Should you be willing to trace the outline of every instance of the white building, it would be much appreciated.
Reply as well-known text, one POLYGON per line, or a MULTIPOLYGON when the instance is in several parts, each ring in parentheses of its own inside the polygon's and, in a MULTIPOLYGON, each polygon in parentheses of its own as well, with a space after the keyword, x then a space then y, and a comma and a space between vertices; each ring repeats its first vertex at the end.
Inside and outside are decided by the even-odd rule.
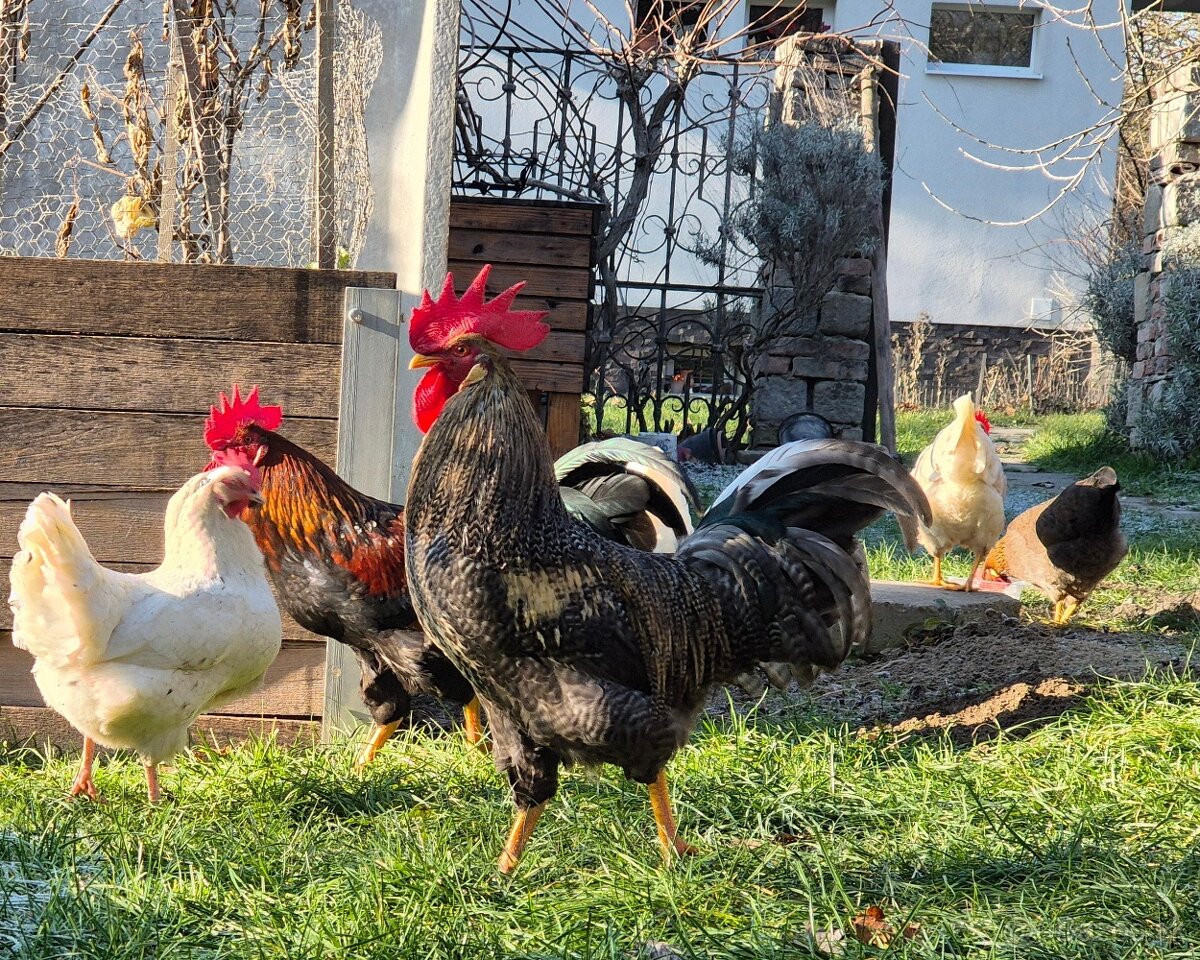
MULTIPOLYGON (((1111 0, 1090 9, 1100 26, 1082 23, 1083 12, 1063 13, 1026 0, 960 3, 901 0, 886 8, 879 0, 812 0, 804 16, 790 19, 814 30, 827 23, 834 31, 898 40, 902 51, 892 198, 888 280, 892 320, 906 322, 924 314, 937 323, 1004 326, 1054 325, 1068 318, 1063 293, 1079 283, 1071 237, 1107 216, 1116 157, 1110 137, 1105 146, 1071 142, 1072 135, 1111 120, 1120 101, 1124 56, 1116 4, 1111 0), (1009 151, 1063 143, 1037 157, 1009 151), (1033 168, 1018 173, 999 166, 1033 168)), ((506 41, 556 34, 563 26, 549 22, 535 0, 511 0, 506 41)), ((723 30, 732 31, 804 0, 743 2, 723 30)), ((594 5, 619 25, 629 21, 623 0, 601 0, 594 5)), ((586 3, 574 0, 572 10, 583 23, 595 22, 586 3)), ((652 193, 648 206, 665 210, 665 201, 652 193)), ((638 0, 633 9, 649 8, 653 0, 638 0)))

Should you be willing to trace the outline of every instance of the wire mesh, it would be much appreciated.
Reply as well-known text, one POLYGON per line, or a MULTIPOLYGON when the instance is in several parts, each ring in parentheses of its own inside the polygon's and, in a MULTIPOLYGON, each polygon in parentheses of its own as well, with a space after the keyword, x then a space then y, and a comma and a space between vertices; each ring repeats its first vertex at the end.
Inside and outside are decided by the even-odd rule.
POLYGON ((364 117, 365 104, 382 58, 381 29, 346 0, 338 0, 333 103, 318 106, 314 0, 225 0, 221 4, 149 0, 0 0, 0 253, 14 255, 241 263, 300 267, 314 261, 314 206, 320 196, 335 207, 339 267, 352 266, 360 251, 372 205, 364 117), (314 168, 318 108, 335 110, 335 183, 317 191, 314 168), (175 17, 181 9, 194 15, 177 37, 175 17))

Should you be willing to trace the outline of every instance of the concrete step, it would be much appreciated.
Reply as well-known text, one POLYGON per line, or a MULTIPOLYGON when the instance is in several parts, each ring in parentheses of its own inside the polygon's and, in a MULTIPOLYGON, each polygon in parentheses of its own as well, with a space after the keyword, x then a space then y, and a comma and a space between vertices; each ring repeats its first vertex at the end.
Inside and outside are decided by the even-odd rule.
POLYGON ((874 631, 868 646, 868 653, 904 645, 913 630, 931 623, 951 622, 958 623, 972 622, 990 615, 992 611, 1014 617, 1019 615, 1022 584, 986 584, 968 593, 922 584, 872 580, 871 586, 874 614, 874 631))

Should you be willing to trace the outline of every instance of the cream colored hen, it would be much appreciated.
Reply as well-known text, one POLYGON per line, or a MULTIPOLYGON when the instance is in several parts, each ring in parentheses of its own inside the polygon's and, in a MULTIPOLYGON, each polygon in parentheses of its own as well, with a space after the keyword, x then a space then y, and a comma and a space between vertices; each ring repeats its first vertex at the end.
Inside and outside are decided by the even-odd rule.
POLYGON ((974 563, 962 590, 971 590, 978 569, 1003 532, 1005 524, 1004 501, 1007 485, 1001 462, 984 426, 976 418, 976 409, 969 393, 954 400, 955 420, 941 431, 922 452, 912 470, 912 475, 927 497, 932 515, 931 523, 926 525, 911 517, 901 518, 901 525, 909 552, 915 551, 918 542, 934 557, 932 585, 960 590, 957 585, 945 581, 942 575, 942 560, 946 553, 959 545, 973 552, 974 563))
POLYGON ((157 765, 186 747, 188 728, 201 712, 254 690, 281 647, 281 617, 268 585, 262 556, 240 514, 251 502, 260 501, 257 482, 238 467, 223 467, 193 477, 171 497, 166 509, 164 562, 153 571, 138 575, 109 570, 97 563, 70 515, 69 505, 51 493, 40 494, 31 504, 17 534, 21 550, 12 563, 10 605, 14 613, 13 643, 35 655, 33 674, 46 702, 85 735, 83 762, 71 793, 98 797, 91 773, 96 744, 134 750, 143 757, 151 802, 158 800, 157 765))

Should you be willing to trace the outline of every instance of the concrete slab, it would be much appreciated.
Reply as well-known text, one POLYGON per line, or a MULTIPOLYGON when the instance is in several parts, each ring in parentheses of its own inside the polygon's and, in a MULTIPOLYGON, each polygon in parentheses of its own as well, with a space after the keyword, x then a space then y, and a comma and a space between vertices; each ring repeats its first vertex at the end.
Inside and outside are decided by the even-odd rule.
POLYGON ((871 586, 874 614, 874 631, 868 646, 868 653, 905 645, 910 631, 930 621, 964 623, 982 619, 993 611, 1010 616, 1019 615, 1022 584, 989 584, 968 593, 920 584, 872 580, 871 586))

